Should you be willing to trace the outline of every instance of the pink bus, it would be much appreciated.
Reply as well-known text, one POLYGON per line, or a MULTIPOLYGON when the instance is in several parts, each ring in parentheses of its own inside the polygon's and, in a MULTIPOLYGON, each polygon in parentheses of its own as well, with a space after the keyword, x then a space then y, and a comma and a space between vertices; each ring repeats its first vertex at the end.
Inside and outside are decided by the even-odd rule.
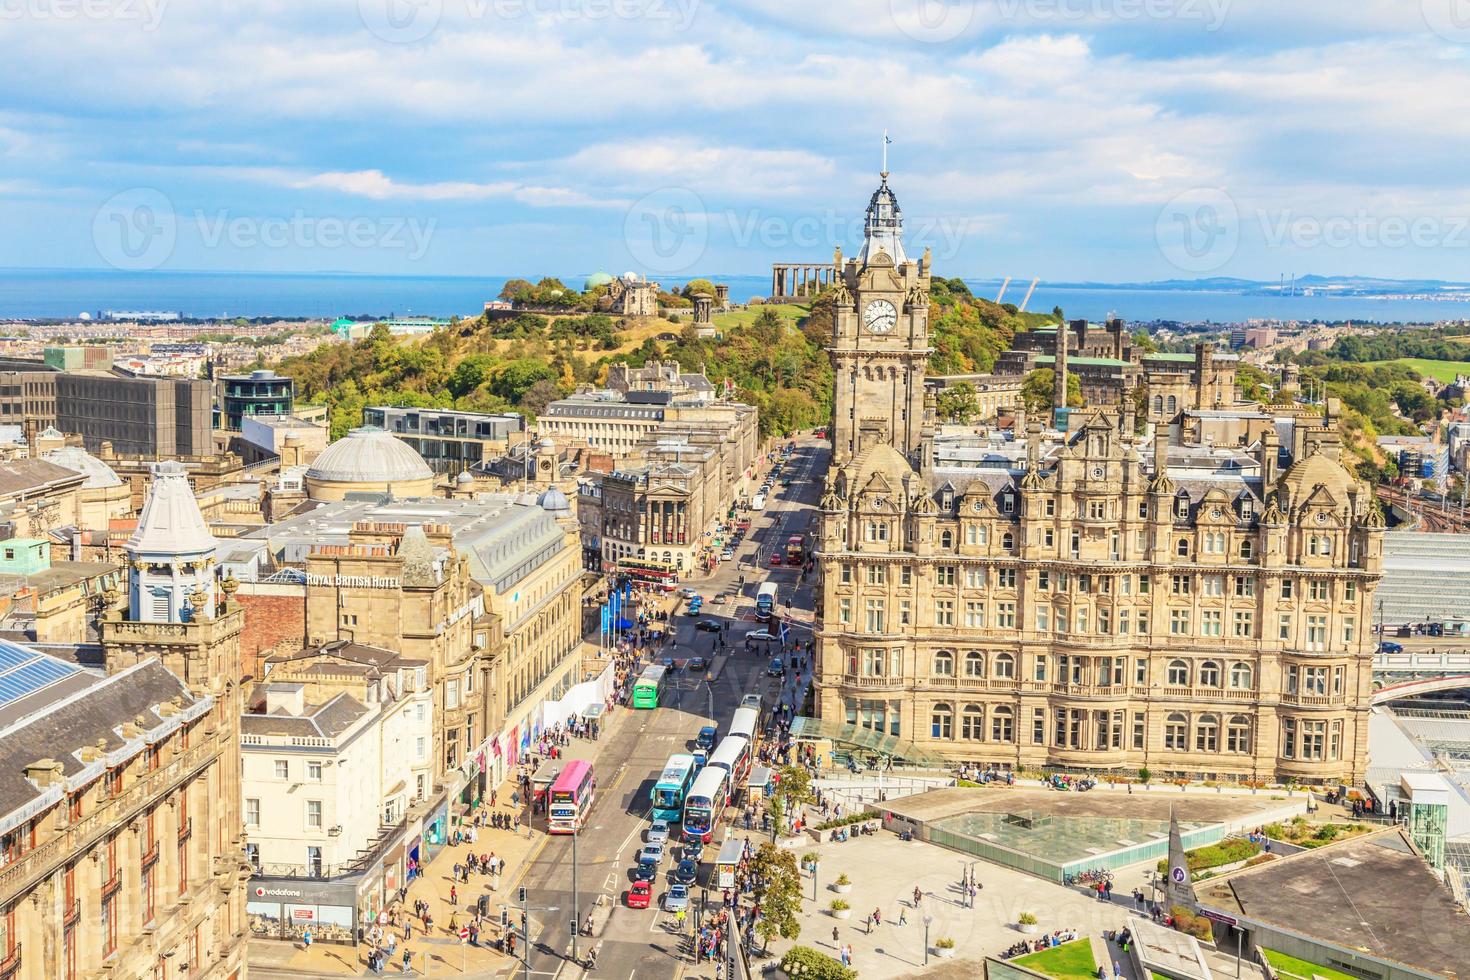
POLYGON ((548 822, 548 832, 554 834, 570 834, 579 831, 589 815, 595 797, 596 779, 592 763, 575 759, 566 765, 549 791, 548 822))

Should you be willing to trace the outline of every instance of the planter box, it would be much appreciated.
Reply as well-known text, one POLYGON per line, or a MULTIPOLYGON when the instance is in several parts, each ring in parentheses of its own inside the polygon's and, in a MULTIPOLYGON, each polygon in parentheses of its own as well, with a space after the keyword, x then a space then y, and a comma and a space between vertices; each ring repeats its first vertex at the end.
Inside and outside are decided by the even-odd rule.
POLYGON ((1037 933, 1039 928, 1039 924, 1018 924, 1019 930, 1024 934, 1033 935, 1037 933))
POLYGON ((942 959, 946 959, 954 957, 956 949, 952 947, 948 948, 939 947, 935 947, 933 951, 935 956, 942 959))
POLYGON ((841 920, 845 920, 850 918, 852 913, 851 909, 834 909, 830 911, 834 918, 841 920))
POLYGON ((830 886, 834 892, 840 895, 849 894, 852 890, 852 884, 837 884, 835 883, 830 886))

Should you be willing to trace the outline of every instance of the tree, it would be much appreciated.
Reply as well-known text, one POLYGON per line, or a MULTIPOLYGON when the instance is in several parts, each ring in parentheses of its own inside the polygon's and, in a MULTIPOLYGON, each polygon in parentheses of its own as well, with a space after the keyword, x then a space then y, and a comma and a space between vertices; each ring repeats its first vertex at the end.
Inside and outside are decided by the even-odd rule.
POLYGON ((801 881, 795 855, 791 852, 766 841, 757 850, 752 869, 756 886, 757 899, 761 906, 761 918, 755 927, 767 949, 772 938, 797 939, 800 934, 801 881))
POLYGON ((811 785, 811 777, 808 770, 801 766, 789 765, 781 768, 779 772, 780 777, 773 797, 781 802, 781 809, 785 812, 798 812, 801 805, 814 800, 811 785))
POLYGON ((937 410, 941 420, 962 423, 967 423, 980 412, 974 386, 967 381, 944 388, 939 394, 937 400, 937 410))
POLYGON ((528 293, 534 288, 532 283, 527 280, 519 278, 510 278, 505 284, 498 295, 499 300, 514 302, 522 295, 528 293))
POLYGON ((685 286, 681 292, 683 297, 692 299, 697 293, 705 293, 712 297, 715 295, 716 290, 714 285, 710 280, 703 278, 697 278, 692 280, 685 286))
POLYGON ((555 371, 548 362, 530 358, 519 358, 502 364, 495 372, 489 384, 491 391, 513 403, 520 403, 525 394, 537 381, 555 379, 555 371))
POLYGON ((856 980, 858 975, 855 970, 842 965, 840 961, 812 948, 803 946, 793 946, 783 957, 780 964, 781 970, 794 980, 856 980))
MULTIPOLYGON (((1053 408, 1053 392, 1055 380, 1054 370, 1047 368, 1041 368, 1028 373, 1023 381, 1022 396, 1028 412, 1035 413, 1043 413, 1053 408)), ((1067 383, 1067 407, 1079 408, 1084 405, 1080 389, 1080 380, 1075 373, 1068 372, 1067 383)))
POLYGON ((556 383, 548 379, 540 379, 530 386, 521 397, 519 407, 532 416, 543 414, 550 402, 562 397, 563 393, 556 383))
POLYGON ((490 354, 478 354, 463 358, 448 378, 448 388, 455 397, 461 397, 477 389, 489 379, 497 359, 490 354))

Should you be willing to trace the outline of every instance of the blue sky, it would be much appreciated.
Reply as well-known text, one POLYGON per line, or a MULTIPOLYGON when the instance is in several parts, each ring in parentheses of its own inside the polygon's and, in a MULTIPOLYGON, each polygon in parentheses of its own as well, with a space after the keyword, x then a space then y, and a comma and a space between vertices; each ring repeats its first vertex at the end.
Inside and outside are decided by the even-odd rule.
POLYGON ((862 209, 876 182, 883 130, 890 131, 892 183, 906 214, 909 241, 932 246, 941 275, 1123 281, 1206 275, 1348 274, 1469 279, 1470 0, 841 0, 136 0, 0 0, 0 227, 0 266, 493 275, 637 270, 673 280, 695 274, 762 273, 774 259, 819 261, 855 245, 862 209))

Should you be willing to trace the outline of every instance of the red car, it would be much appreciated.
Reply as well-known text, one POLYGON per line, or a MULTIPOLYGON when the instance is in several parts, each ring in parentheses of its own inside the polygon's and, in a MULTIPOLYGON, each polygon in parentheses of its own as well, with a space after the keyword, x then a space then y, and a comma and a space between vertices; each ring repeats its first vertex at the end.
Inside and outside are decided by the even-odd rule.
POLYGON ((778 553, 772 553, 769 564, 773 567, 782 566, 782 556, 778 553))
POLYGON ((651 883, 643 881, 637 881, 632 884, 627 895, 627 907, 647 909, 650 905, 651 897, 651 883))

